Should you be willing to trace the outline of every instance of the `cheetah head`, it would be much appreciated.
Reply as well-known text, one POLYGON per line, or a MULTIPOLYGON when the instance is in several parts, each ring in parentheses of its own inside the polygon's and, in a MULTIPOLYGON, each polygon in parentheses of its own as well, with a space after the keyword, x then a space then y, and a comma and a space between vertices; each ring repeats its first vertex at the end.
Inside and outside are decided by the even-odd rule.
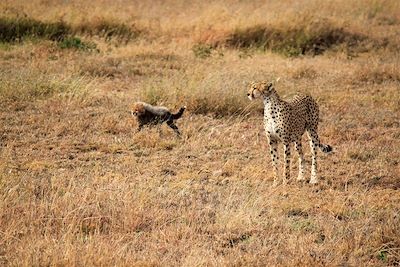
POLYGON ((132 116, 136 116, 141 115, 145 113, 145 109, 144 104, 140 102, 137 102, 132 105, 131 112, 132 116))
POLYGON ((254 100, 256 98, 269 96, 274 90, 274 86, 272 82, 262 81, 260 82, 252 82, 248 91, 247 95, 250 100, 254 100))

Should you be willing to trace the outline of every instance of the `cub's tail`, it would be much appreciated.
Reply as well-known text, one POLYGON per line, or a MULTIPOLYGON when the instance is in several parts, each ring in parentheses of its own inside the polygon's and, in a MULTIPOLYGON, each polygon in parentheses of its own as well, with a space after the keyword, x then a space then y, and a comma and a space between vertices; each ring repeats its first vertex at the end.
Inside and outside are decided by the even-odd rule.
POLYGON ((179 111, 175 114, 173 114, 171 115, 174 120, 176 120, 180 118, 183 114, 186 108, 186 106, 182 107, 181 107, 179 111))

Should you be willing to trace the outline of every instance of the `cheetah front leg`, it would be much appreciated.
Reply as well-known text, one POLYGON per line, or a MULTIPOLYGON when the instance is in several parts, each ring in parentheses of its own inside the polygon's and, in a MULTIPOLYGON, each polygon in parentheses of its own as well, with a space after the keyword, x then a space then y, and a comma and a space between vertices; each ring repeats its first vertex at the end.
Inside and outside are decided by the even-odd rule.
POLYGON ((276 140, 272 140, 269 138, 270 151, 272 163, 274 171, 274 179, 273 186, 277 186, 279 180, 278 165, 279 159, 277 150, 278 148, 278 143, 276 140))
POLYGON ((284 143, 284 171, 283 184, 286 184, 287 182, 290 178, 290 143, 286 143, 285 145, 284 143))
POLYGON ((300 139, 295 142, 295 148, 298 154, 299 158, 299 173, 297 179, 299 181, 305 180, 304 179, 305 168, 305 164, 304 155, 302 149, 301 139, 300 139))
POLYGON ((139 132, 143 129, 144 125, 145 124, 139 123, 137 130, 137 132, 139 132))

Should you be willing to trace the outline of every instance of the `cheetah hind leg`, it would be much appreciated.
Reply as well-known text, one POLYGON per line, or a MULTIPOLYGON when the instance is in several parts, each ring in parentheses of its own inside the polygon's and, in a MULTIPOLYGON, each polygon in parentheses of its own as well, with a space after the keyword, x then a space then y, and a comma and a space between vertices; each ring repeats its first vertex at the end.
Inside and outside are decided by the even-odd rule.
POLYGON ((181 134, 178 128, 174 123, 172 120, 168 120, 167 123, 168 126, 173 129, 177 136, 180 137, 181 134))
POLYGON ((316 131, 312 130, 310 130, 307 132, 310 139, 310 143, 312 158, 311 174, 311 178, 309 182, 310 184, 314 184, 318 183, 317 174, 317 149, 319 146, 319 139, 317 134, 316 131))
POLYGON ((302 148, 301 139, 295 142, 295 148, 298 154, 299 158, 299 173, 297 179, 298 181, 302 181, 305 180, 304 174, 305 172, 305 163, 304 156, 302 148))
POLYGON ((290 147, 290 143, 286 144, 284 144, 284 169, 283 184, 285 185, 290 178, 290 154, 291 156, 290 147))

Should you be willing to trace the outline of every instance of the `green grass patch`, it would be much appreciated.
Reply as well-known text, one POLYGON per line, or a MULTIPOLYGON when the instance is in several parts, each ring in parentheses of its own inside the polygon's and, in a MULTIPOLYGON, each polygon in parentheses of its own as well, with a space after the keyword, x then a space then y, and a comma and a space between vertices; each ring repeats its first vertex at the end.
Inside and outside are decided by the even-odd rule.
POLYGON ((0 50, 8 51, 11 50, 12 46, 13 45, 8 44, 10 43, 0 42, 0 50))
POLYGON ((313 232, 317 228, 313 221, 312 220, 307 218, 305 219, 300 218, 293 221, 292 222, 290 226, 291 229, 295 231, 306 232, 313 232))
POLYGON ((192 50, 195 56, 199 58, 207 58, 211 56, 213 47, 211 45, 205 44, 197 44, 192 47, 192 50))
POLYGON ((79 38, 77 37, 67 37, 58 43, 58 46, 63 49, 76 49, 80 50, 89 51, 96 50, 96 44, 92 43, 84 42, 79 38))

